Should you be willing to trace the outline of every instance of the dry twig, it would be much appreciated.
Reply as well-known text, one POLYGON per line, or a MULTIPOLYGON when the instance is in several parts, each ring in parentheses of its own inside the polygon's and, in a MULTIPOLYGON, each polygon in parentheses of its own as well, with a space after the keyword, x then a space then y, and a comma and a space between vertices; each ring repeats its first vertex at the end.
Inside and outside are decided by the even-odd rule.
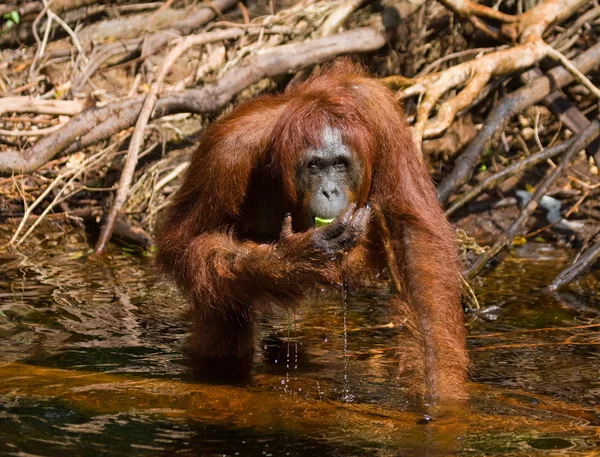
POLYGON ((547 288, 547 291, 551 293, 556 292, 558 289, 572 281, 579 275, 596 262, 600 256, 600 240, 599 240, 586 250, 576 262, 567 268, 561 271, 547 288))
MULTIPOLYGON (((572 82, 573 78, 571 74, 561 67, 557 67, 549 71, 546 76, 538 78, 528 85, 515 91, 503 99, 489 114, 482 128, 456 161, 454 168, 439 185, 437 191, 438 199, 444 203, 458 188, 469 180, 477 163, 487 146, 504 125, 507 119, 544 98, 548 94, 572 82)), ((574 64, 579 68, 581 72, 586 73, 600 64, 600 42, 581 54, 574 60, 574 64)))
POLYGON ((167 56, 156 79, 145 98, 130 142, 127 158, 121 176, 116 196, 95 248, 95 255, 101 254, 110 238, 119 212, 127 198, 134 170, 137 164, 137 157, 142 142, 145 129, 158 96, 158 92, 161 87, 166 75, 177 58, 192 46, 235 38, 243 34, 244 30, 232 28, 185 37, 167 56))
POLYGON ((446 216, 450 216, 459 209, 479 195, 483 191, 491 187, 495 184, 519 172, 527 169, 550 158, 557 156, 567 150, 574 140, 573 139, 563 142, 550 148, 539 151, 505 168, 501 171, 487 178, 464 195, 458 198, 445 212, 446 216))
POLYGON ((60 198, 72 183, 87 169, 102 161, 109 153, 122 143, 123 139, 83 160, 80 164, 62 171, 47 187, 35 201, 30 205, 26 207, 25 212, 20 223, 8 243, 0 247, 0 251, 10 246, 18 246, 27 238, 59 201, 60 198), (32 214, 34 209, 38 206, 61 184, 63 184, 59 191, 55 193, 53 200, 48 205, 24 234, 17 240, 21 232, 32 214))
POLYGON ((550 187, 562 173, 566 170, 575 154, 585 147, 599 135, 600 131, 600 120, 595 120, 576 138, 564 155, 561 162, 537 187, 530 200, 521 211, 518 217, 509 228, 494 244, 494 245, 477 259, 465 275, 469 280, 477 275, 493 257, 494 257, 505 247, 511 243, 514 238, 523 228, 527 220, 535 210, 543 196, 545 195, 550 187))
POLYGON ((7 113, 26 113, 24 112, 40 114, 67 115, 72 116, 80 113, 89 106, 89 101, 83 100, 48 100, 36 99, 26 96, 16 96, 14 97, 8 97, 0 98, 0 115, 7 113))

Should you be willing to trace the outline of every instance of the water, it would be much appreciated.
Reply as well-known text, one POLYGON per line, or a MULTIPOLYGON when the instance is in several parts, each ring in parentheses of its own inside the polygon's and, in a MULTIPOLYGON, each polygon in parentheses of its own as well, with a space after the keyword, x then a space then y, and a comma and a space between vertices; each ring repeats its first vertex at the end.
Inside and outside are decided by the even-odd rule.
POLYGON ((584 277, 557 301, 535 293, 567 260, 564 251, 542 244, 526 244, 475 288, 484 311, 468 317, 468 345, 472 362, 469 405, 438 408, 414 406, 393 382, 395 331, 385 305, 385 291, 361 295, 349 289, 344 313, 340 293, 317 293, 318 298, 309 298, 294 315, 279 309, 259 323, 254 366, 250 377, 225 380, 217 376, 207 379, 208 368, 181 354, 189 323, 186 302, 169 286, 157 280, 147 258, 128 254, 113 245, 105 262, 85 260, 90 246, 79 234, 48 231, 22 248, 33 255, 0 253, 0 455, 62 456, 67 455, 337 456, 510 455, 583 455, 600 451, 600 286, 598 272, 584 277), (353 403, 343 401, 346 394, 353 394, 353 403))
POLYGON ((342 278, 341 291, 341 295, 343 319, 343 344, 344 366, 344 394, 342 398, 344 402, 350 402, 354 401, 354 396, 350 391, 348 376, 348 329, 347 318, 348 308, 349 274, 348 253, 345 252, 342 257, 341 262, 342 278))

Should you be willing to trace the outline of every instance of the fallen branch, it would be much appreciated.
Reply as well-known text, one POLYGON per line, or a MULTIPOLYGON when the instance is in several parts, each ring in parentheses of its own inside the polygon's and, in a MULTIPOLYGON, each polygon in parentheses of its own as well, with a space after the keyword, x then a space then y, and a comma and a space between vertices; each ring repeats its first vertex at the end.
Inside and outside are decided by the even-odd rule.
POLYGON ((600 241, 598 241, 587 249, 575 263, 560 272, 552 282, 546 289, 547 292, 552 293, 556 292, 558 289, 572 281, 579 275, 594 264, 600 257, 600 241))
MULTIPOLYGON (((461 186, 469 180, 481 156, 495 136, 503 127, 505 122, 513 116, 541 100, 550 93, 573 82, 574 78, 568 71, 561 67, 556 67, 548 72, 546 76, 536 79, 532 83, 513 92, 502 100, 489 114, 482 128, 468 146, 456 160, 454 168, 439 185, 437 191, 438 201, 444 202, 461 186)), ((573 63, 581 72, 586 73, 600 65, 600 43, 597 43, 575 59, 573 63)))
POLYGON ((182 172, 189 166, 189 162, 185 161, 178 165, 159 181, 154 185, 153 192, 157 192, 167 185, 170 182, 179 177, 182 172))
POLYGON ((553 47, 561 52, 571 47, 571 46, 580 36, 579 31, 586 26, 600 15, 600 6, 596 6, 583 14, 564 32, 555 40, 552 43, 553 47))
POLYGON ((130 54, 140 51, 145 41, 148 49, 155 50, 165 45, 174 38, 187 34, 192 30, 196 29, 204 25, 216 17, 218 12, 224 11, 236 4, 236 0, 214 0, 211 7, 207 6, 180 22, 174 27, 156 32, 145 36, 128 40, 121 40, 102 46, 94 56, 80 76, 76 78, 72 85, 72 92, 77 95, 82 89, 85 84, 104 62, 113 57, 122 54, 130 54))
POLYGON ((77 36, 73 30, 56 14, 49 8, 47 7, 46 15, 47 13, 49 24, 52 19, 59 24, 63 29, 70 37, 80 56, 87 64, 88 61, 81 44, 77 36))
POLYGON ((556 180, 566 169, 575 155, 597 137, 600 132, 600 120, 596 119, 576 138, 564 155, 560 163, 537 187, 530 200, 521 211, 518 217, 504 234, 496 241, 494 245, 477 259, 465 275, 469 279, 474 278, 485 266, 494 257, 503 249, 511 243, 515 236, 520 233, 529 217, 534 212, 543 196, 545 195, 550 187, 556 180))
POLYGON ((17 96, 13 97, 8 97, 0 98, 0 114, 18 112, 22 113, 26 112, 30 113, 60 115, 68 115, 72 116, 80 113, 90 106, 89 101, 85 100, 48 100, 36 99, 25 96, 17 96))
POLYGON ((587 249, 579 259, 579 260, 569 267, 561 271, 547 288, 548 292, 554 292, 563 286, 569 283, 595 263, 600 257, 600 241, 596 241, 591 247, 587 249))
MULTIPOLYGON (((26 3, 22 2, 22 5, 0 5, 0 14, 8 13, 15 10, 22 16, 29 14, 41 12, 44 7, 44 3, 42 1, 34 0, 26 3)), ((93 4, 97 2, 97 0, 54 0, 51 5, 55 11, 62 12, 72 9, 93 4)))
POLYGON ((445 212, 447 217, 451 215, 470 201, 479 195, 483 191, 489 188, 498 182, 502 181, 518 172, 525 170, 535 165, 560 154, 567 150, 575 140, 573 139, 563 142, 550 148, 540 151, 508 166, 501 171, 489 177, 476 186, 467 193, 456 200, 445 212))
MULTIPOLYGON (((80 149, 81 139, 87 134, 92 133, 96 134, 100 133, 101 139, 105 139, 119 131, 107 132, 106 136, 101 135, 104 131, 102 128, 97 128, 101 118, 117 120, 121 111, 137 101, 141 103, 143 96, 133 99, 129 99, 111 104, 101 108, 93 107, 73 118, 62 128, 56 132, 42 138, 32 147, 21 151, 17 150, 8 150, 0 153, 0 172, 11 173, 27 173, 33 171, 43 165, 62 151, 70 147, 75 151, 80 149), (90 126, 97 126, 92 130, 90 126)), ((130 127, 135 121, 134 119, 128 126, 123 128, 130 127)))
MULTIPOLYGON (((282 45, 244 59, 239 64, 228 71, 216 81, 199 89, 190 89, 180 92, 169 92, 162 95, 157 101, 156 106, 151 117, 155 118, 180 112, 203 113, 211 113, 219 111, 241 91, 264 78, 296 71, 304 67, 325 61, 339 55, 373 51, 385 46, 385 38, 383 34, 369 27, 355 29, 328 37, 302 42, 282 45)), ((120 100, 103 107, 94 107, 73 118, 60 130, 39 140, 33 147, 23 151, 9 150, 0 154, 0 173, 29 172, 38 168, 61 152, 71 153, 104 139, 135 124, 145 96, 140 96, 132 99, 120 100)))
POLYGON ((561 64, 565 69, 571 73, 573 77, 577 80, 586 88, 597 98, 600 99, 600 90, 581 72, 573 64, 570 60, 566 58, 563 54, 548 46, 547 49, 547 55, 561 64))

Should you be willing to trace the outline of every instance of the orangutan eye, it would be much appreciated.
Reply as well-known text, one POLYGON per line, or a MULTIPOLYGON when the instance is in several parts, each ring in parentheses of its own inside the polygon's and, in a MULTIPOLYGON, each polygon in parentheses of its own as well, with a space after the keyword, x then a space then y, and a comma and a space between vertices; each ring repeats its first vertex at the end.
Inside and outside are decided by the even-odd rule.
POLYGON ((308 169, 313 170, 315 170, 319 168, 320 164, 319 160, 317 159, 313 159, 308 162, 308 169))
POLYGON ((349 164, 347 159, 343 157, 339 158, 338 158, 334 166, 338 170, 345 170, 348 168, 349 164))

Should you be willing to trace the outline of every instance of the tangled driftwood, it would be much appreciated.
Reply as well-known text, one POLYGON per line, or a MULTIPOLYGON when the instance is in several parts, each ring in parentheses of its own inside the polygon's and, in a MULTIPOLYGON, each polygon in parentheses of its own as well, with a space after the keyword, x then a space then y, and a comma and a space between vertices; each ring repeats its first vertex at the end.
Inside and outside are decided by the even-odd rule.
MULTIPOLYGON (((489 17, 510 24, 504 28, 506 34, 519 40, 518 45, 486 54, 443 71, 422 77, 410 82, 410 86, 401 90, 397 96, 401 99, 417 95, 422 98, 416 113, 416 122, 414 126, 414 137, 417 142, 441 134, 451 125, 457 113, 470 105, 477 97, 491 78, 515 72, 530 67, 548 55, 556 58, 559 54, 542 39, 542 34, 550 24, 558 22, 570 16, 583 4, 585 0, 546 0, 527 12, 517 17, 511 17, 469 1, 446 1, 442 2, 462 16, 473 18, 480 26, 479 16, 489 17), (451 90, 464 86, 462 90, 455 96, 441 103, 434 118, 430 119, 430 115, 444 94, 451 90)), ((394 83, 393 76, 387 82, 394 83)))

